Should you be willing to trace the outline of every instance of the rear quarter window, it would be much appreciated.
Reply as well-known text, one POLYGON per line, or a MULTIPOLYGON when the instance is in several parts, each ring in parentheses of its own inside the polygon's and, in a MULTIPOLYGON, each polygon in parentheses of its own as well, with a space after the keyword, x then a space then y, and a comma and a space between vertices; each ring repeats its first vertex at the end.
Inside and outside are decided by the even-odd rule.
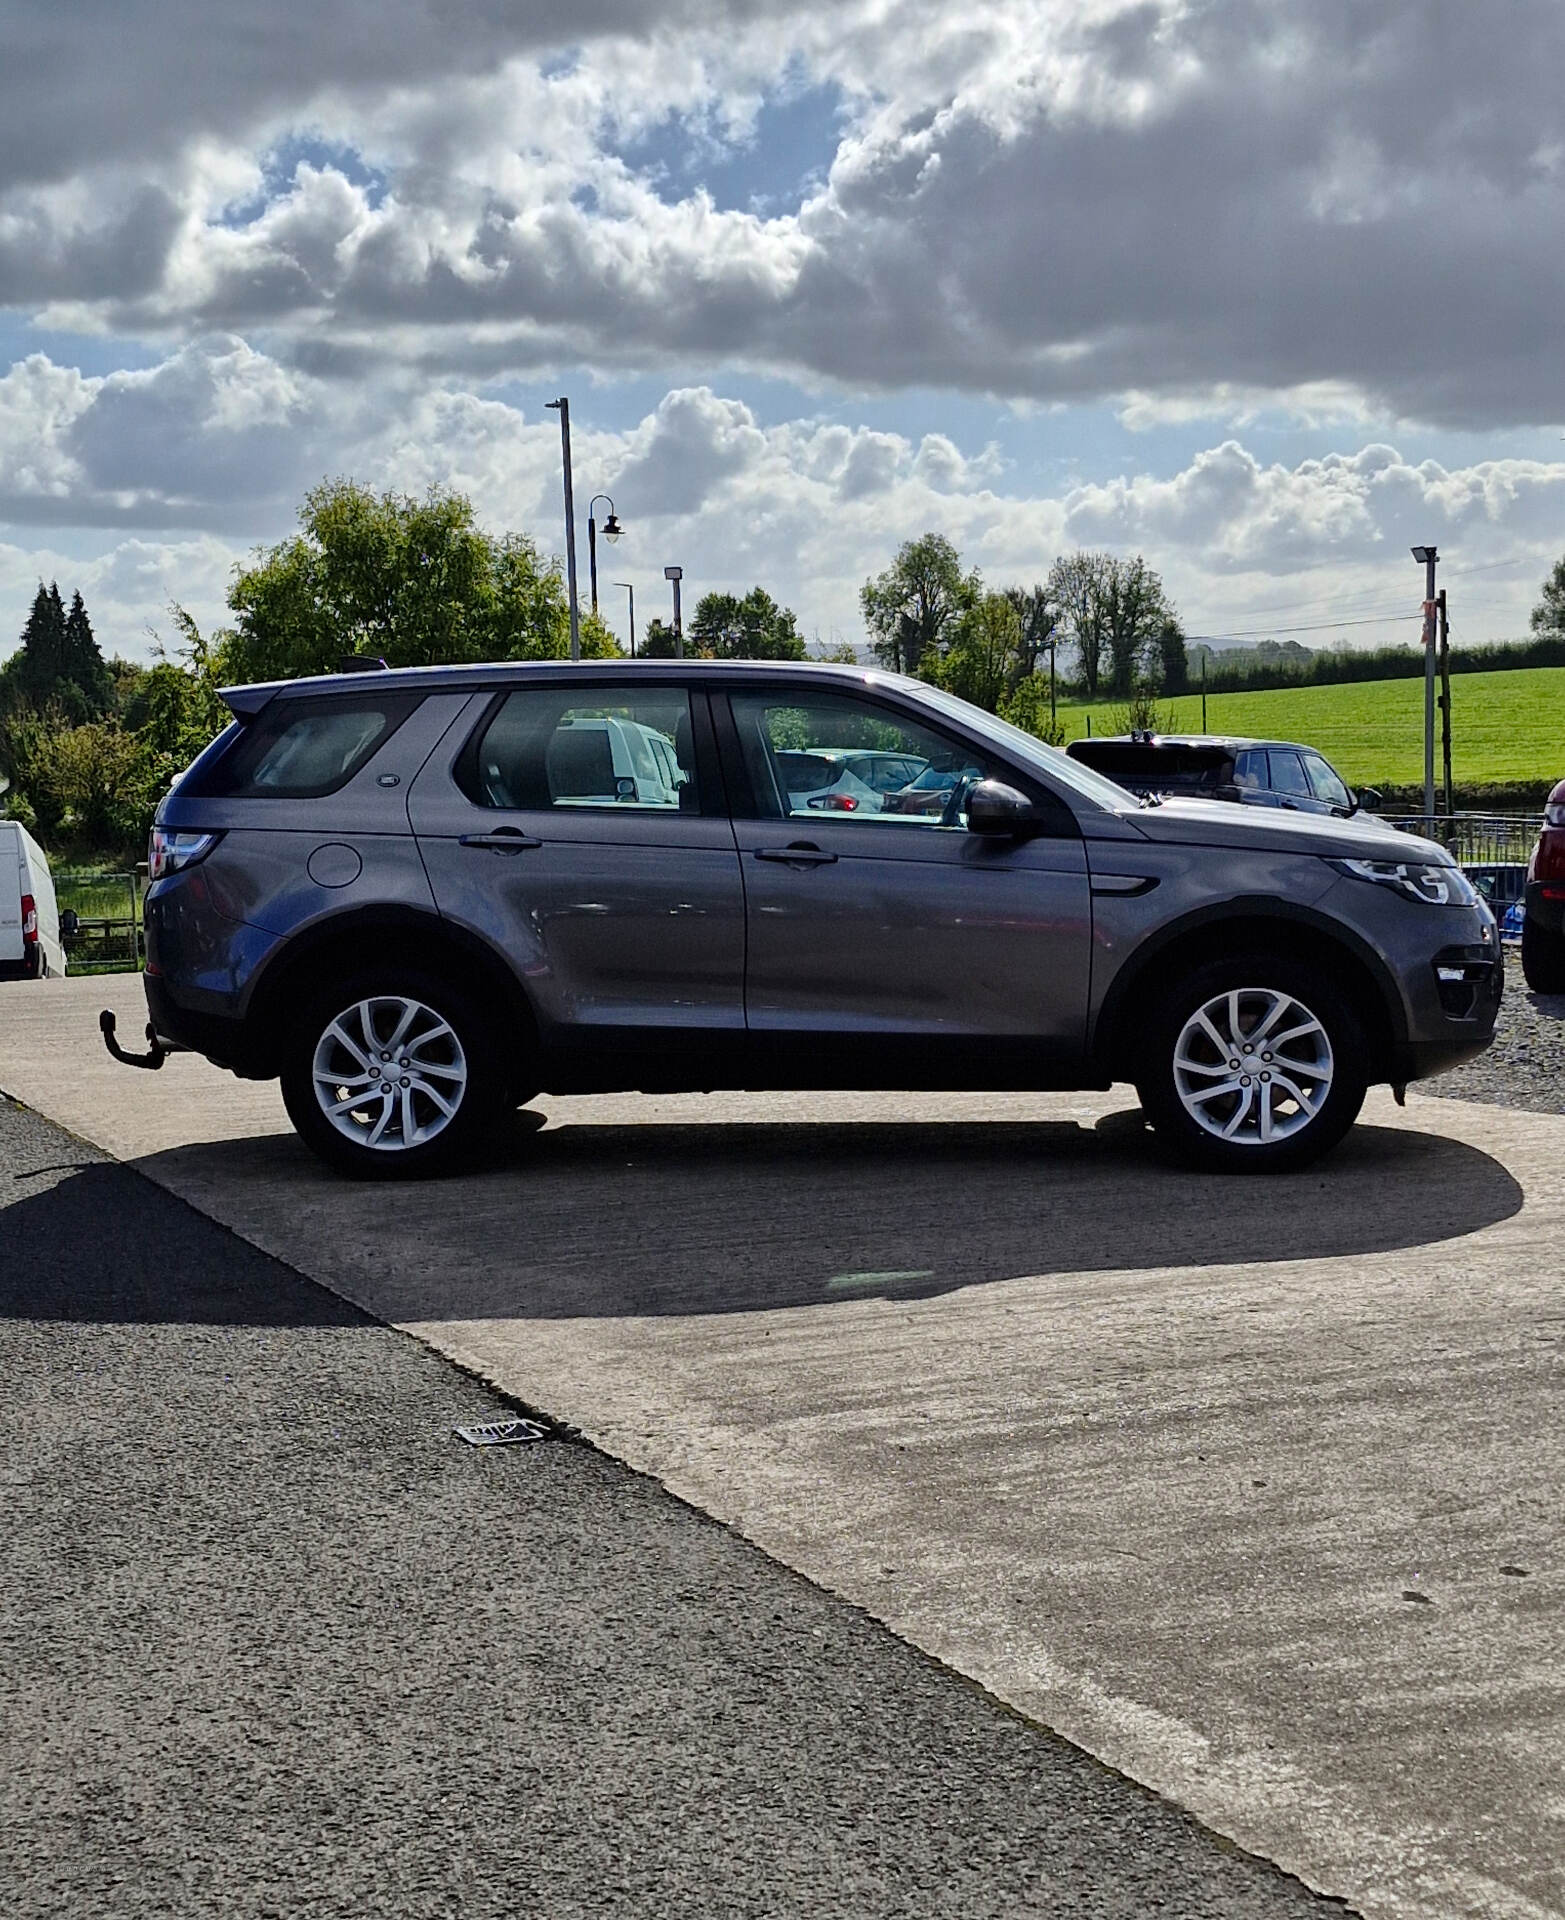
POLYGON ((328 795, 345 785, 400 726, 419 703, 420 695, 392 695, 379 698, 351 698, 275 700, 246 727, 239 730, 228 751, 207 764, 197 763, 181 783, 180 794, 193 797, 300 798, 328 795))

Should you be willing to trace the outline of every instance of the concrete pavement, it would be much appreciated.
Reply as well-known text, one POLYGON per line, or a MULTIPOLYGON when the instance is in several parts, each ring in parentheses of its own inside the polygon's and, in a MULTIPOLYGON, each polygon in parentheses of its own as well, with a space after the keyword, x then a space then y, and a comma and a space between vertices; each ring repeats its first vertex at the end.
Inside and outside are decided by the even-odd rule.
POLYGON ((119 980, 6 991, 0 998, 0 1087, 84 1134, 266 1249, 581 1431, 1009 1701, 1261 1854, 1375 1915, 1538 1915, 1565 1912, 1565 1679, 1560 1518, 1565 1122, 1448 1101, 1375 1099, 1345 1149, 1306 1176, 1267 1182, 1199 1180, 1156 1165, 1123 1098, 813 1095, 541 1102, 490 1171, 437 1186, 359 1188, 334 1181, 284 1131, 278 1096, 178 1057, 159 1075, 133 1075, 100 1053, 96 1007, 115 1003, 132 1032, 138 984, 119 980))

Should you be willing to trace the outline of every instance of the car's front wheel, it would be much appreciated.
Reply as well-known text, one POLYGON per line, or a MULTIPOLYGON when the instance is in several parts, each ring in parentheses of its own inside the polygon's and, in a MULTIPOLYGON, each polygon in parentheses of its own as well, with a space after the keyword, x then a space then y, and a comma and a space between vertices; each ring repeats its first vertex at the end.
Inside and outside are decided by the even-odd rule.
POLYGON ((1222 1172, 1284 1171, 1305 1165, 1339 1142, 1358 1116, 1366 1088, 1364 1035, 1353 1005, 1332 978, 1277 955, 1261 953, 1213 962, 1183 977, 1164 998, 1143 1037, 1147 1052, 1136 1084, 1160 1145, 1185 1164, 1222 1172))
POLYGON ((285 1045, 281 1082, 286 1109, 301 1138, 328 1164, 357 1178, 403 1178, 448 1171, 473 1160, 491 1135, 504 1097, 496 1039, 480 1009, 458 987, 421 971, 394 967, 372 970, 317 995, 294 1024, 285 1045))

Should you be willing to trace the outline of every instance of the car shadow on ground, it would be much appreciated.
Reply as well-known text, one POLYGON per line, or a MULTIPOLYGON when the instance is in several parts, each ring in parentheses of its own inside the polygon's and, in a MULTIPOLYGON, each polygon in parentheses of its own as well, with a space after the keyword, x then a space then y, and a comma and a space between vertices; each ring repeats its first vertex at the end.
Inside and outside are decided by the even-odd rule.
MULTIPOLYGON (((335 1178, 289 1134, 190 1146, 149 1157, 142 1169, 246 1237, 390 1321, 700 1315, 787 1309, 874 1297, 921 1298, 1014 1277, 1274 1263, 1436 1245, 1507 1219, 1523 1206, 1522 1188, 1500 1162, 1466 1143, 1412 1129, 1359 1126, 1330 1158, 1300 1175, 1257 1179, 1197 1176, 1162 1165, 1135 1110, 1098 1121, 898 1124, 530 1124, 526 1114, 488 1171, 441 1181, 361 1184, 335 1178)), ((11 1235, 53 1231, 46 1217, 29 1218, 23 1205, 4 1215, 11 1235)))

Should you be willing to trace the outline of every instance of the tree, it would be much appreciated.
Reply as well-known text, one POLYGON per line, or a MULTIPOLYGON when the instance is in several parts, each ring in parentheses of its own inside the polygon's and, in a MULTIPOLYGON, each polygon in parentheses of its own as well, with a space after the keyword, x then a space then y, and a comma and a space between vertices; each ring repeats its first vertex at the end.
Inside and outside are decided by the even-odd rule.
POLYGON ((896 671, 917 674, 927 654, 942 652, 958 620, 978 599, 982 585, 977 571, 964 575, 957 551, 943 535, 930 533, 902 545, 891 567, 865 582, 860 593, 861 608, 876 657, 896 671))
POLYGON ((641 657, 658 658, 673 658, 675 654, 675 637, 672 625, 655 617, 646 624, 638 650, 641 657))
POLYGON ((1531 629, 1540 635, 1565 635, 1565 557, 1556 562, 1550 574, 1543 584, 1539 601, 1532 611, 1530 621, 1531 629))
POLYGON ((1113 692, 1129 697, 1146 674, 1150 656, 1169 613, 1160 578, 1138 553, 1131 561, 1106 555, 1101 577, 1105 606, 1105 631, 1113 692))
POLYGON ((81 693, 85 706, 97 718, 113 710, 114 680, 96 641, 81 593, 76 590, 64 622, 62 678, 81 693))
MULTIPOLYGON (((433 488, 422 500, 392 493, 378 494, 347 479, 313 488, 300 508, 300 534, 256 555, 254 564, 237 574, 228 599, 237 624, 221 645, 225 669, 236 678, 265 679, 331 671, 345 655, 366 654, 398 666, 566 656, 569 645, 568 605, 558 563, 544 564, 532 539, 522 534, 491 535, 478 527, 468 498, 433 488)), ((604 623, 589 615, 581 621, 582 652, 591 657, 620 651, 604 623)))
POLYGON ((1059 610, 1047 583, 1035 583, 1030 590, 1017 587, 1006 588, 1005 595, 1017 613, 1020 624, 1021 636, 1011 676, 1012 692, 1024 680, 1038 671, 1042 657, 1049 650, 1051 637, 1057 624, 1059 610))
POLYGON ((1076 649, 1081 686, 1089 699, 1097 696, 1107 640, 1105 577, 1113 557, 1105 553, 1079 550, 1056 559, 1048 577, 1047 590, 1059 612, 1060 621, 1076 649))
POLYGON ((998 708, 999 717, 1054 746, 1064 745, 1064 725, 1051 716, 1050 690, 1047 676, 1039 671, 1025 677, 1014 689, 1002 696, 998 708))
POLYGON ((1189 684, 1189 667, 1184 633, 1176 616, 1169 611, 1156 637, 1160 692, 1166 696, 1174 696, 1187 691, 1189 684))
POLYGON ((1022 621, 1008 595, 999 592, 984 595, 961 616, 945 653, 927 652, 921 664, 921 677, 993 712, 1012 682, 1023 639, 1022 621))
POLYGON ((75 592, 67 614, 56 583, 46 588, 40 583, 18 649, 0 673, 0 704, 10 707, 22 701, 37 710, 57 706, 70 723, 101 717, 113 708, 114 680, 97 645, 80 591, 75 592))
POLYGON ((40 582, 21 636, 21 646, 4 667, 5 704, 9 707, 24 702, 38 710, 57 698, 65 661, 65 611, 56 585, 47 588, 40 582))
POLYGON ((707 658, 803 660, 807 654, 797 630, 796 616, 790 609, 779 606, 762 587, 757 586, 741 599, 731 594, 706 593, 697 604, 689 629, 687 648, 694 656, 707 658))

